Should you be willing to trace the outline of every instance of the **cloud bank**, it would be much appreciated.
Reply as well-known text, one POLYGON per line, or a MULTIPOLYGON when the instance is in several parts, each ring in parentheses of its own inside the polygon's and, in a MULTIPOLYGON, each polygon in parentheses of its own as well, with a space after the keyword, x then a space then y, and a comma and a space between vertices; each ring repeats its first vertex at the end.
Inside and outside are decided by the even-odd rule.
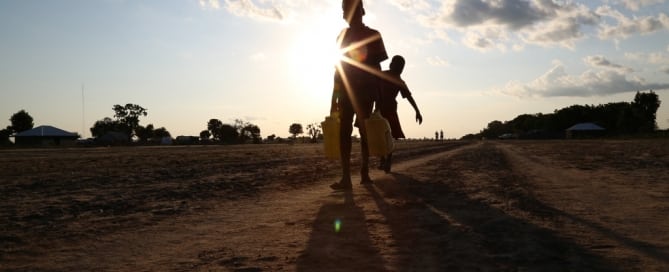
POLYGON ((596 67, 617 68, 613 70, 608 69, 600 70, 588 70, 579 75, 571 75, 566 72, 565 68, 562 64, 558 63, 547 72, 532 81, 524 83, 516 81, 509 82, 502 88, 498 91, 505 94, 520 97, 556 97, 560 96, 575 97, 581 97, 600 96, 628 92, 653 89, 654 90, 669 89, 669 84, 665 83, 650 83, 642 78, 638 77, 627 78, 625 74, 618 71, 619 67, 598 56, 586 58, 586 62, 591 64, 596 67))
MULTIPOLYGON (((597 37, 603 40, 616 40, 624 39, 632 35, 647 34, 669 29, 669 16, 662 12, 649 16, 638 17, 625 15, 611 6, 605 5, 593 8, 575 1, 537 0, 455 0, 435 2, 429 2, 422 0, 391 0, 393 4, 405 12, 410 13, 426 28, 434 31, 441 30, 457 31, 463 33, 462 44, 479 51, 497 50, 505 50, 510 47, 522 48, 519 43, 531 44, 546 47, 556 46, 573 49, 578 41, 586 38, 597 37)), ((641 8, 667 2, 665 0, 626 0, 605 2, 636 11, 641 8)))
MULTIPOLYGON (((267 3, 269 1, 258 1, 254 2, 253 0, 223 0, 225 10, 236 16, 249 18, 262 21, 282 21, 285 17, 284 13, 274 1, 267 3)), ((221 0, 197 0, 203 9, 212 9, 217 10, 221 8, 221 0)))

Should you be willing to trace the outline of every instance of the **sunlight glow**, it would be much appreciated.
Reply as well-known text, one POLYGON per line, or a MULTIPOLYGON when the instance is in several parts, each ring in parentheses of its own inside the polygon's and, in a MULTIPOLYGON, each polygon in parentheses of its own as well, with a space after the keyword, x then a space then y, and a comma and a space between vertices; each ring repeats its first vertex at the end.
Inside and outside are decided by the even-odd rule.
MULTIPOLYGON (((397 84, 400 82, 396 79, 387 75, 381 71, 362 62, 366 59, 367 53, 365 45, 366 45, 382 37, 378 35, 372 36, 358 42, 353 43, 346 47, 341 49, 341 53, 340 57, 341 61, 337 63, 336 68, 341 76, 347 92, 351 92, 351 86, 349 81, 341 66, 341 62, 347 63, 387 81, 391 81, 397 84)), ((353 103, 354 108, 358 105, 355 100, 356 96, 349 94, 349 96, 353 103)), ((341 44, 342 40, 338 40, 337 43, 341 44)), ((357 113, 360 109, 355 109, 357 113)))
POLYGON ((337 46, 336 39, 337 35, 342 28, 342 20, 336 20, 332 21, 332 16, 322 16, 311 21, 307 24, 305 24, 306 28, 301 32, 296 40, 289 57, 290 66, 299 87, 304 94, 312 99, 316 98, 319 102, 329 101, 331 95, 335 65, 339 60, 341 54, 337 46))

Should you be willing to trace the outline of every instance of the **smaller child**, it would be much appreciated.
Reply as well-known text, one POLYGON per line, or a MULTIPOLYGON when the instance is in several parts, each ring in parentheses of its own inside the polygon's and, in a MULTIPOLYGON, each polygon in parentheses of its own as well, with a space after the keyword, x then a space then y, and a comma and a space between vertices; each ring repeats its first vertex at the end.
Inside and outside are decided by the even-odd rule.
MULTIPOLYGON (((390 125, 393 138, 395 139, 406 138, 401 128, 397 112, 397 104, 396 97, 398 93, 401 93, 402 97, 408 100, 416 112, 416 121, 422 125, 422 116, 405 82, 401 77, 405 64, 404 58, 399 55, 395 55, 390 63, 389 70, 385 70, 380 89, 380 99, 379 108, 383 117, 387 119, 390 125)), ((392 160, 392 152, 386 156, 381 157, 381 162, 379 168, 388 173, 390 172, 392 160)))

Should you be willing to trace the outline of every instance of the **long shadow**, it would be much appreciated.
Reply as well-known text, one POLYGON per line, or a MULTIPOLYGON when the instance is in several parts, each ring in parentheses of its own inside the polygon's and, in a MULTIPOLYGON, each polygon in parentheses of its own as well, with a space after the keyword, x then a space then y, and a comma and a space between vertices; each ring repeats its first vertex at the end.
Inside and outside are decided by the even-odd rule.
POLYGON ((377 251, 373 246, 369 235, 363 210, 354 203, 352 191, 343 193, 333 193, 333 197, 344 197, 344 203, 327 203, 321 207, 313 224, 312 231, 306 248, 297 259, 296 271, 385 271, 384 262, 377 251))
POLYGON ((633 239, 617 232, 600 224, 588 220, 581 217, 570 214, 555 208, 533 197, 521 196, 516 196, 515 199, 523 210, 531 213, 539 217, 549 216, 561 220, 569 220, 576 224, 584 226, 597 232, 610 239, 617 241, 625 246, 657 261, 665 264, 669 264, 669 251, 668 251, 650 243, 633 239))
POLYGON ((560 237, 552 231, 510 216, 498 209, 480 201, 472 198, 454 186, 437 181, 423 182, 402 174, 393 174, 375 182, 375 186, 367 186, 368 191, 389 223, 392 235, 400 249, 409 249, 399 251, 401 256, 397 264, 399 271, 618 271, 617 267, 571 240, 560 237))

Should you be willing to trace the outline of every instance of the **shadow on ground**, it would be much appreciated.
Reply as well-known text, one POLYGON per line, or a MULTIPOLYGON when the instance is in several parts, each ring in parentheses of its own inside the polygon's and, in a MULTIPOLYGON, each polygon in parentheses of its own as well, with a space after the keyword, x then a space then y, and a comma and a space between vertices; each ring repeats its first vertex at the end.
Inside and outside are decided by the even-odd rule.
POLYGON ((508 215, 503 211, 479 200, 470 198, 467 194, 448 184, 437 181, 424 182, 402 174, 394 174, 377 182, 375 187, 367 187, 383 214, 387 217, 394 236, 401 248, 406 248, 399 264, 399 271, 578 271, 617 271, 615 267, 599 256, 566 238, 560 237, 552 231, 508 215), (402 203, 401 206, 392 203, 402 203))
POLYGON ((363 210, 354 203, 352 192, 340 193, 333 193, 332 197, 344 198, 344 202, 327 203, 320 208, 315 219, 307 247, 300 255, 297 261, 297 271, 384 271, 384 262, 372 244, 366 224, 363 210), (337 222, 339 227, 337 230, 337 222))

